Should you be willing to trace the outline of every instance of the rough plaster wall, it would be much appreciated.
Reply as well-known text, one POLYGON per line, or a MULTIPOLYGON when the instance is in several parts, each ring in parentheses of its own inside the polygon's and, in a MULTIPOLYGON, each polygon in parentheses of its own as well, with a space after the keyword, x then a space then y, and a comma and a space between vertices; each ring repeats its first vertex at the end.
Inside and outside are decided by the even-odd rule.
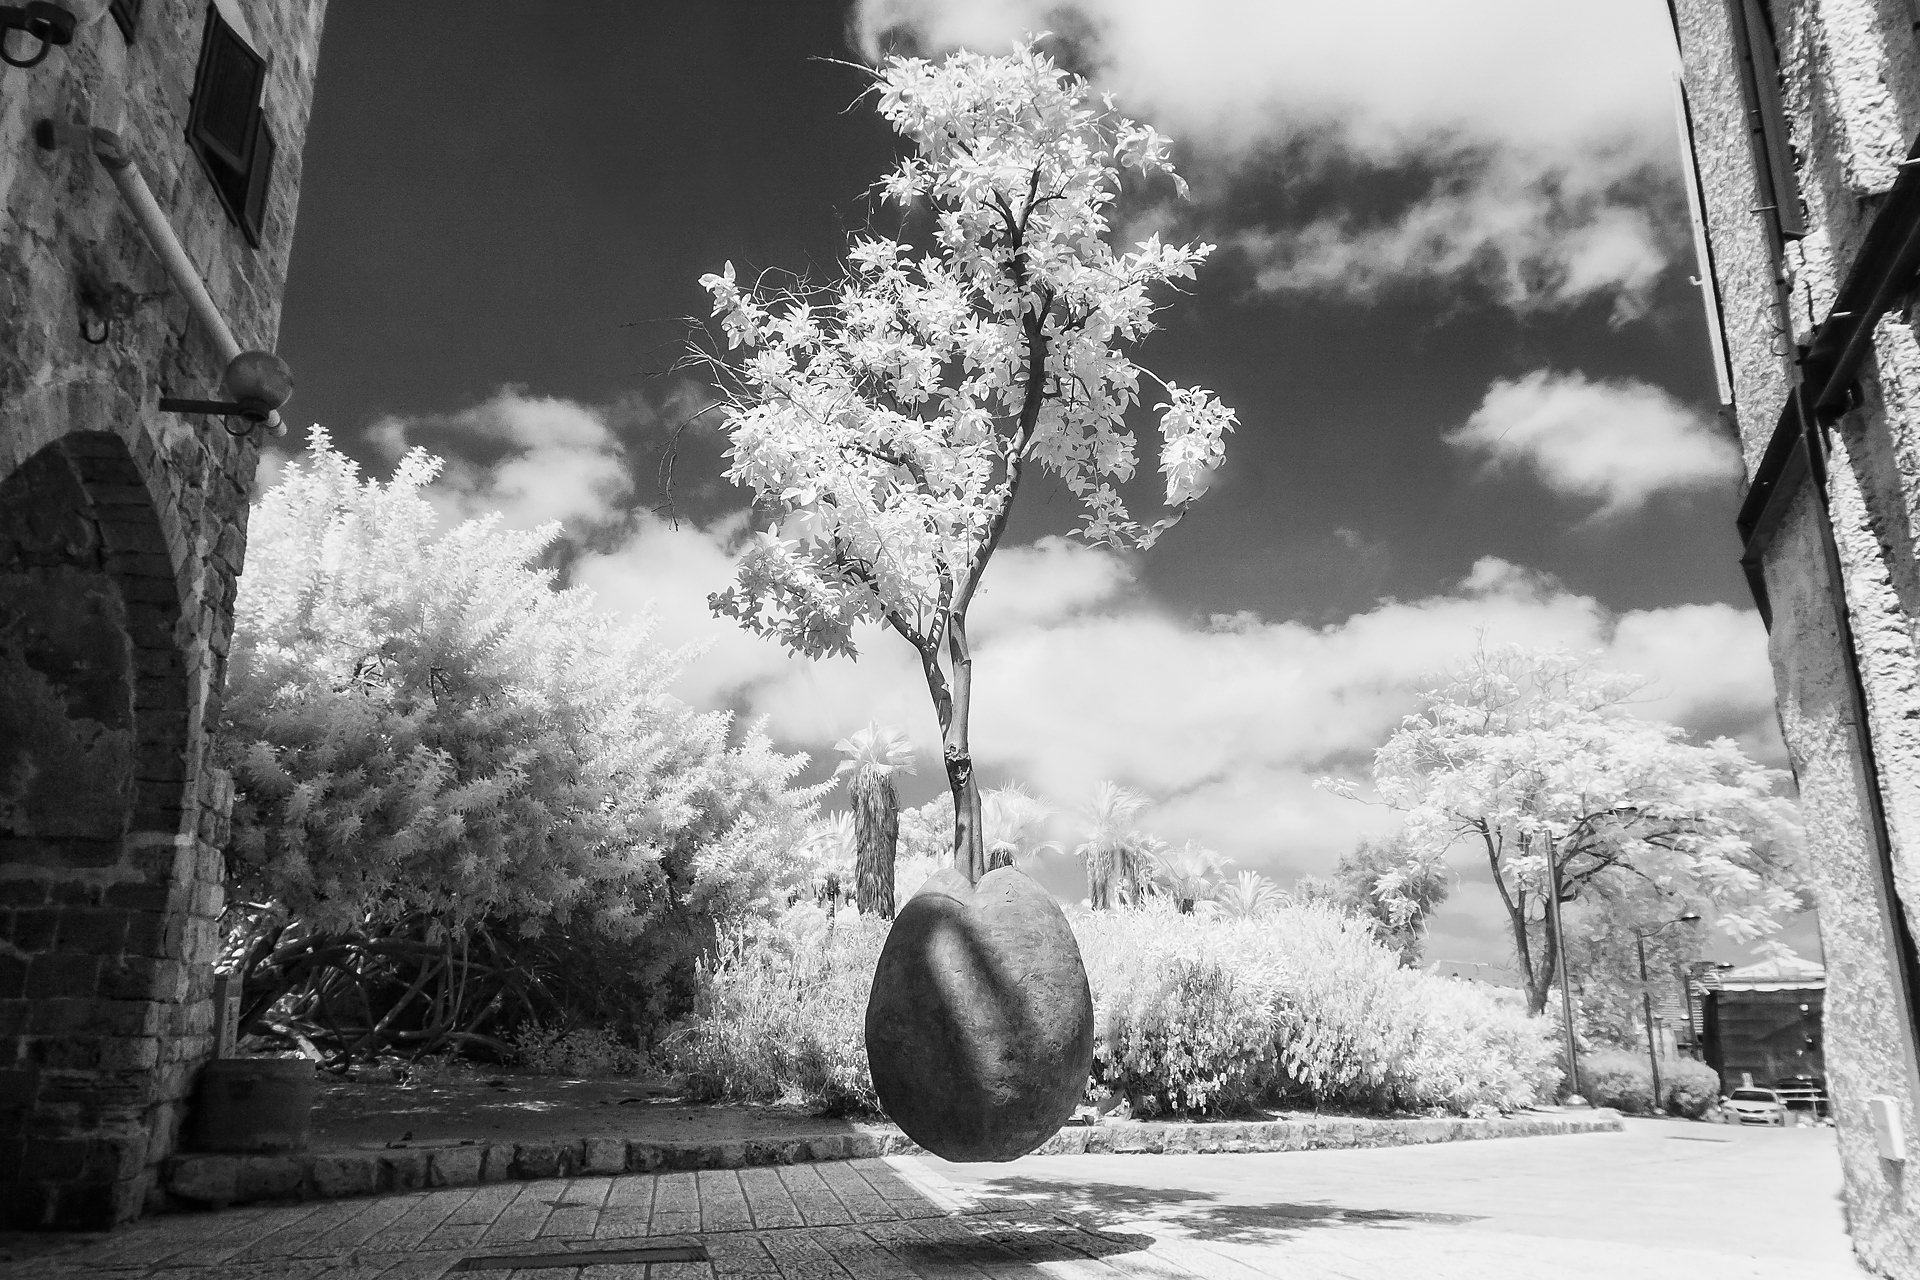
MULTIPOLYGON (((211 980, 225 875, 219 852, 230 783, 205 763, 204 727, 217 715, 258 442, 231 438, 216 421, 160 414, 158 395, 214 393, 221 373, 216 355, 123 206, 109 177, 87 153, 37 148, 32 127, 42 118, 116 128, 243 346, 272 349, 290 245, 325 0, 238 0, 268 67, 264 109, 277 146, 259 249, 252 249, 226 215, 184 134, 208 0, 145 0, 132 44, 106 19, 32 70, 0 68, 0 379, 0 482, 51 446, 65 450, 91 432, 83 497, 108 529, 111 590, 93 596, 164 601, 173 620, 167 635, 137 637, 141 731, 173 713, 184 726, 175 742, 141 742, 141 787, 166 798, 132 804, 127 830, 111 863, 84 867, 40 851, 0 850, 0 910, 10 923, 0 941, 0 1074, 15 1069, 37 1080, 27 1128, 0 1121, 0 1225, 103 1225, 137 1212, 152 1185, 155 1166, 173 1150, 195 1073, 211 1048, 211 980), (92 993, 45 987, 32 961, 81 955, 99 953, 92 993), (82 311, 113 319, 106 342, 96 347, 80 338, 82 311)), ((0 583, 0 605, 24 602, 29 586, 0 583)))
MULTIPOLYGON (((1891 187, 1906 149, 1906 130, 1901 125, 1902 107, 1890 85, 1889 73, 1898 67, 1892 47, 1911 48, 1910 18, 1896 30, 1884 25, 1885 11, 1880 0, 1819 0, 1807 6, 1794 24, 1803 39, 1818 45, 1821 65, 1813 81, 1829 99, 1829 110, 1838 135, 1834 146, 1810 153, 1826 158, 1855 197, 1879 194, 1891 187)), ((1805 83, 1804 73, 1783 64, 1783 75, 1792 83, 1805 83)))
MULTIPOLYGON (((1838 1118, 1850 1228, 1863 1262, 1889 1276, 1920 1275, 1920 1192, 1906 1185, 1920 1176, 1878 1159, 1865 1101, 1876 1094, 1898 1098, 1910 1133, 1915 1132, 1915 1032, 1900 988, 1891 912, 1920 893, 1920 665, 1916 665, 1916 505, 1920 500, 1914 409, 1920 398, 1920 360, 1905 322, 1887 322, 1877 331, 1878 365, 1863 376, 1865 403, 1834 429, 1830 494, 1836 538, 1893 843, 1890 887, 1867 828, 1865 780, 1833 583, 1817 520, 1826 518, 1815 492, 1803 488, 1766 555, 1765 574, 1774 616, 1770 639, 1783 733, 1792 757, 1808 829, 1829 977, 1825 1054, 1838 1118)), ((1793 339, 1804 344, 1829 312, 1914 129, 1920 74, 1906 0, 1773 0, 1773 15, 1808 235, 1785 252, 1793 339)), ((1736 414, 1749 471, 1757 464, 1781 415, 1793 369, 1772 320, 1773 288, 1746 121, 1723 0, 1680 0, 1683 60, 1735 374, 1736 414)))
POLYGON ((1844 1195, 1855 1246, 1864 1261, 1889 1276, 1912 1276, 1920 1266, 1920 1205, 1914 1198, 1916 1180, 1878 1157, 1865 1099, 1887 1093, 1900 1099, 1912 1132, 1915 1071, 1902 997, 1887 959, 1889 932, 1885 896, 1869 842, 1866 781, 1855 758, 1856 725, 1817 520, 1822 518, 1814 492, 1807 488, 1793 504, 1767 560, 1767 585, 1775 613, 1771 647, 1782 730, 1791 754, 1811 851, 1828 985, 1825 1015, 1825 1057, 1844 1169, 1844 1195))
POLYGON ((1783 355, 1792 339, 1774 299, 1774 277, 1763 217, 1753 211, 1763 202, 1747 139, 1745 106, 1739 94, 1732 33, 1724 0, 1682 0, 1677 6, 1686 82, 1705 212, 1724 321, 1742 449, 1749 470, 1757 464, 1773 424, 1758 406, 1772 405, 1776 414, 1789 386, 1783 355))

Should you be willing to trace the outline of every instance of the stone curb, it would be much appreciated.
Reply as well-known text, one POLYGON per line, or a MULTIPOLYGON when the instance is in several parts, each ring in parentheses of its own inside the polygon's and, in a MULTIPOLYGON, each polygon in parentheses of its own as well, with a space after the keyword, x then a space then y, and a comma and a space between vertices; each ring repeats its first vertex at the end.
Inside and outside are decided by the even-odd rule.
MULTIPOLYGON (((738 1140, 713 1143, 644 1141, 610 1137, 509 1143, 440 1145, 377 1150, 355 1149, 280 1155, 185 1154, 172 1158, 165 1167, 163 1188, 179 1203, 217 1208, 257 1201, 331 1199, 542 1178, 716 1169, 843 1160, 924 1153, 892 1126, 875 1126, 869 1131, 780 1140, 738 1140)), ((1382 1147, 1482 1139, 1617 1131, 1623 1128, 1618 1113, 1600 1109, 1585 1114, 1465 1119, 1304 1118, 1262 1122, 1189 1124, 1130 1122, 1065 1128, 1038 1149, 1036 1155, 1246 1153, 1382 1147)))

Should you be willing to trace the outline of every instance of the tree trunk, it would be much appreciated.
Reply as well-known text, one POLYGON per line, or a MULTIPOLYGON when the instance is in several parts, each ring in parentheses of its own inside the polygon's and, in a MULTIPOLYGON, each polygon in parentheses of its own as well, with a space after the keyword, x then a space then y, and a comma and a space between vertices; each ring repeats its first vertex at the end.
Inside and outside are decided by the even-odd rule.
POLYGON ((955 807, 954 867, 975 884, 986 871, 982 824, 982 801, 970 754, 968 737, 971 685, 971 658, 963 616, 953 615, 949 623, 948 640, 952 671, 952 693, 949 716, 942 721, 944 762, 955 807))
POLYGON ((856 908, 862 913, 891 919, 895 911, 895 866, 898 836, 898 800, 891 780, 873 768, 856 769, 850 788, 856 837, 856 908))

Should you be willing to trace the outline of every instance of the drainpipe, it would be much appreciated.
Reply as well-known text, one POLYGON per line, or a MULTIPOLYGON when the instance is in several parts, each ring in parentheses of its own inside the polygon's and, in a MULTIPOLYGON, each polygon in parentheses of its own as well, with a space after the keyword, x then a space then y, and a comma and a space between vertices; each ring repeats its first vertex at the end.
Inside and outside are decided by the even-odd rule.
MULTIPOLYGON (((176 288, 186 300, 194 316, 212 340, 224 371, 244 352, 136 164, 128 147, 118 134, 106 128, 56 124, 43 119, 36 128, 36 143, 50 150, 62 144, 86 146, 113 180, 130 212, 176 288)), ((266 414, 265 426, 278 435, 285 431, 277 410, 266 414)))

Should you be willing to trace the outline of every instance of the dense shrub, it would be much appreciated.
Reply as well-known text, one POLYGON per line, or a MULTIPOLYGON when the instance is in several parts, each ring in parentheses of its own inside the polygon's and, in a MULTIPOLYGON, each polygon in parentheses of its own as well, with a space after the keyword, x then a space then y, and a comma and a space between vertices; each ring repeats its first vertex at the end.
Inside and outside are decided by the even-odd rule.
POLYGON ((1530 1104, 1553 1077, 1553 1047, 1542 1026, 1518 1007, 1468 983, 1401 968, 1396 953, 1380 944, 1365 923, 1328 906, 1293 906, 1256 920, 1206 920, 1160 908, 1087 914, 1074 920, 1100 1015, 1095 1074, 1140 1102, 1188 1114, 1267 1097, 1300 1105, 1367 1110, 1507 1110, 1530 1104), (1224 1009, 1238 1020, 1230 1035, 1222 1031, 1224 1009), (1231 985, 1195 976, 1229 974, 1231 985))
POLYGON ((689 1095, 699 1100, 731 1099, 808 1105, 835 1113, 878 1110, 865 1059, 863 1023, 868 993, 889 922, 843 910, 830 915, 809 902, 794 906, 772 924, 750 923, 725 930, 715 955, 699 967, 695 1009, 687 1023, 665 1038, 662 1047, 668 1067, 687 1074, 689 1095))
POLYGON ((1667 1097, 1669 1109, 1673 1114, 1694 1119, 1702 1118, 1717 1101, 1722 1090, 1718 1074, 1704 1062, 1689 1058, 1661 1060, 1663 1090, 1667 1097))
MULTIPOLYGON (((1651 1115, 1652 1083, 1650 1061, 1644 1053, 1625 1049, 1602 1049, 1581 1055, 1581 1081, 1587 1100, 1597 1106, 1613 1107, 1627 1114, 1651 1115)), ((1719 1077, 1709 1066, 1694 1059, 1663 1058, 1660 1063, 1661 1084, 1669 1112, 1689 1118, 1701 1118, 1717 1099, 1720 1092, 1719 1077)))
POLYGON ((585 590, 557 590, 539 558, 558 530, 507 531, 496 516, 444 527, 425 491, 441 464, 415 450, 386 482, 368 479, 319 432, 252 513, 248 568, 237 595, 229 677, 213 750, 236 784, 230 847, 229 966, 244 975, 249 1023, 324 1048, 340 1061, 397 1049, 426 1054, 454 1046, 506 1059, 515 1051, 502 1037, 527 1021, 610 1027, 632 1040, 689 1002, 693 964, 723 923, 770 910, 804 874, 799 841, 819 789, 790 786, 806 758, 781 754, 757 728, 740 735, 725 714, 695 712, 668 692, 688 655, 651 642, 646 629, 601 612, 585 590))
POLYGON ((1622 1049, 1601 1049, 1582 1054, 1579 1063, 1580 1081, 1584 1097, 1593 1105, 1615 1108, 1627 1114, 1646 1115, 1652 1112, 1650 1065, 1645 1055, 1622 1049))

